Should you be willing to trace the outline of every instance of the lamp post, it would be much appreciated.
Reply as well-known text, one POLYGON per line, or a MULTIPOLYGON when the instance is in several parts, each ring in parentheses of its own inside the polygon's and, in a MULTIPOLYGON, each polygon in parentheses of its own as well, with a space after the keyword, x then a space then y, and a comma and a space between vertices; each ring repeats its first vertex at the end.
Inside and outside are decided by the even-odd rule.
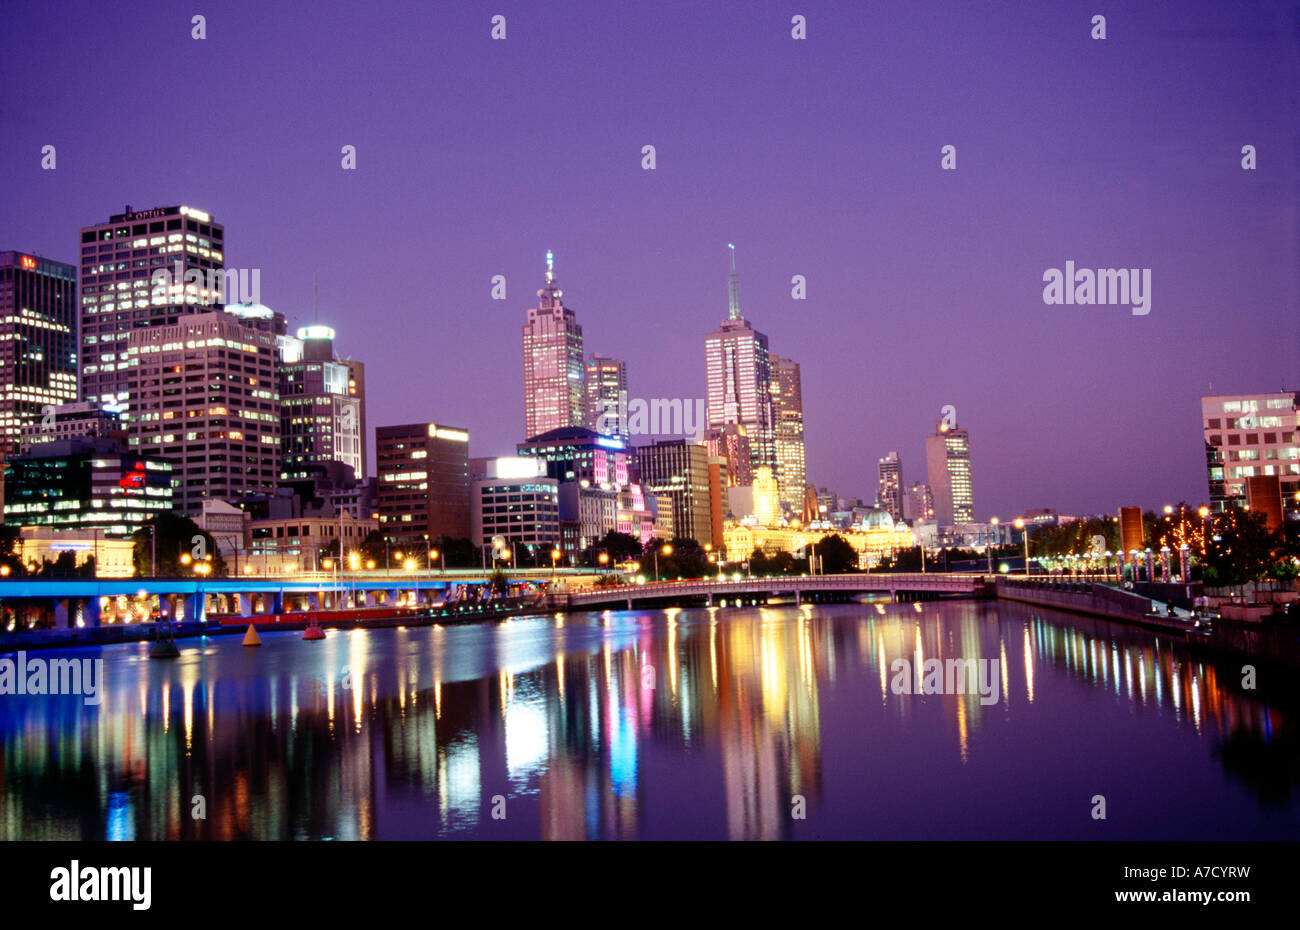
POLYGON ((996 531, 999 521, 998 516, 992 516, 990 522, 992 529, 990 533, 990 542, 986 548, 986 553, 988 557, 988 573, 993 574, 992 556, 992 537, 996 531))
POLYGON ((1014 526, 1022 531, 1024 546, 1025 574, 1028 579, 1030 575, 1029 557, 1028 534, 1028 530, 1026 522, 1022 519, 1018 518, 1014 521, 1014 526))
POLYGON ((658 555, 662 547, 662 551, 665 556, 670 556, 673 550, 671 544, 664 544, 661 548, 657 546, 654 550, 655 574, 655 579, 656 583, 660 582, 658 560, 658 555))

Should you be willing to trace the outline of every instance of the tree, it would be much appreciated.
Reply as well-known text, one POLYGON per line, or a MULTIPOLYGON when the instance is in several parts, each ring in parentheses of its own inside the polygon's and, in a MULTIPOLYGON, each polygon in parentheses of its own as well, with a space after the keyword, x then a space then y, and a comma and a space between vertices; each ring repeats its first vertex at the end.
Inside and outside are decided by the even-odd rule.
POLYGON ((1268 529, 1265 516, 1260 512, 1233 508, 1214 516, 1206 556, 1205 583, 1216 586, 1240 586, 1269 577, 1277 577, 1288 570, 1287 542, 1282 533, 1268 529))
POLYGON ((815 554, 819 561, 818 572, 828 574, 833 574, 854 572, 858 571, 858 555, 856 550, 842 537, 837 534, 831 534, 814 544, 815 554))
POLYGON ((212 536, 187 517, 172 513, 163 513, 155 516, 133 534, 133 563, 137 574, 146 576, 151 574, 153 554, 156 545, 157 563, 156 568, 158 576, 192 576, 194 562, 207 561, 212 567, 212 574, 218 576, 226 574, 226 565, 212 536), (156 534, 156 541, 152 538, 150 526, 156 534))
POLYGON ((641 559, 642 553, 642 547, 638 539, 632 535, 610 530, 590 548, 589 552, 593 554, 600 551, 607 551, 611 564, 641 559))
POLYGON ((21 528, 16 525, 0 523, 0 564, 9 568, 11 576, 19 576, 24 575, 28 572, 21 558, 21 528))

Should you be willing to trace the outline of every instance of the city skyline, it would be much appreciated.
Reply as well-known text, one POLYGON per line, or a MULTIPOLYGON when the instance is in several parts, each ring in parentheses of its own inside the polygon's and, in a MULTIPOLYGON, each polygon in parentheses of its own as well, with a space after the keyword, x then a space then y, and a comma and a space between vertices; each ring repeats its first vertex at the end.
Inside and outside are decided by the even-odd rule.
MULTIPOLYGON (((620 13, 621 51, 593 37, 588 3, 540 13, 506 5, 510 38, 493 44, 478 12, 450 11, 416 43, 395 33, 396 7, 342 29, 341 13, 264 12, 233 36, 216 10, 203 43, 189 38, 188 18, 155 3, 127 11, 83 10, 84 30, 60 30, 60 7, 18 10, 0 50, 25 85, 11 84, 0 113, 0 162, 11 179, 0 213, 0 247, 78 265, 76 232, 122 210, 188 203, 218 219, 227 232, 226 267, 262 269, 262 300, 296 326, 313 323, 311 277, 320 277, 320 321, 338 331, 341 352, 372 364, 367 419, 373 424, 438 421, 465 425, 476 456, 507 454, 519 439, 520 358, 516 332, 547 248, 554 249, 589 348, 626 360, 637 397, 706 397, 699 344, 724 316, 723 247, 734 241, 742 253, 746 316, 780 354, 801 362, 809 481, 847 495, 873 497, 876 461, 891 449, 919 464, 926 432, 946 404, 973 433, 977 520, 1045 505, 1070 514, 1207 499, 1199 398, 1297 388, 1295 239, 1286 93, 1295 55, 1260 54, 1286 39, 1284 7, 1267 5, 1258 31, 1234 34, 1208 4, 1181 9, 1178 29, 1151 10, 1114 18, 1106 42, 1090 41, 1084 12, 950 9, 941 24, 928 7, 864 12, 843 4, 809 10, 808 52, 789 38, 788 13, 771 5, 750 18, 672 5, 620 13), (58 34, 69 55, 93 54, 88 42, 150 42, 230 72, 225 93, 204 101, 204 123, 223 126, 221 146, 184 132, 160 134, 146 112, 89 107, 75 77, 41 69, 38 37, 58 34), (1151 311, 1043 304, 1043 273, 1068 264, 1151 268, 1151 311), (437 101, 456 146, 443 145, 406 117, 417 97, 396 78, 406 69, 464 92, 437 101), (682 99, 682 68, 716 82, 747 81, 746 100, 682 99), (861 49, 871 50, 872 82, 848 121, 824 101, 860 80, 861 49), (522 50, 541 32, 566 65, 537 75, 522 50), (393 57, 362 75, 352 45, 382 36, 393 57), (563 127, 582 156, 519 143, 547 127, 563 127), (340 63, 325 103, 302 90, 322 57, 340 63), (340 169, 340 146, 357 145, 357 171, 340 169), (1238 165, 1244 143, 1260 151, 1257 171, 1238 165), (957 146, 958 170, 939 168, 943 144, 957 146), (57 145, 58 168, 41 170, 41 147, 57 145), (656 170, 641 169, 641 145, 656 145, 656 170), (1032 70, 1048 75, 1049 93, 1025 86, 1032 70), (507 298, 491 300, 492 276, 506 276, 507 298), (648 54, 666 33, 673 37, 663 61, 648 54), (792 276, 805 277, 807 299, 792 300, 792 276), (621 58, 645 59, 632 77, 621 58)), ((148 99, 153 62, 124 60, 114 93, 148 99)))

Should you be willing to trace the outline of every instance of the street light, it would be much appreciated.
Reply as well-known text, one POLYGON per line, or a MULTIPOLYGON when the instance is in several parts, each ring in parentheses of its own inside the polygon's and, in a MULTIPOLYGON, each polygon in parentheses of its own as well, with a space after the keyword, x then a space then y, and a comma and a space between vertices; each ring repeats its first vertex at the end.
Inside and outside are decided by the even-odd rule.
POLYGON ((435 549, 431 549, 429 555, 429 568, 432 569, 432 559, 437 558, 440 560, 440 570, 445 574, 445 552, 435 549))
POLYGON ((1014 522, 1014 526, 1023 531, 1025 566, 1026 577, 1030 577, 1029 558, 1028 531, 1026 523, 1023 519, 1017 518, 1014 522))
MULTIPOLYGON (((992 550, 992 543, 990 540, 990 544, 986 547, 986 551, 988 558, 988 572, 992 575, 993 570, 991 554, 992 550)), ((990 522, 994 530, 989 536, 993 536, 996 532, 996 528, 999 523, 999 518, 996 516, 992 516, 990 522)))
POLYGON ((670 556, 673 550, 671 544, 666 544, 661 547, 654 550, 655 572, 655 580, 657 584, 660 580, 659 573, 658 558, 659 552, 662 551, 665 556, 670 556))

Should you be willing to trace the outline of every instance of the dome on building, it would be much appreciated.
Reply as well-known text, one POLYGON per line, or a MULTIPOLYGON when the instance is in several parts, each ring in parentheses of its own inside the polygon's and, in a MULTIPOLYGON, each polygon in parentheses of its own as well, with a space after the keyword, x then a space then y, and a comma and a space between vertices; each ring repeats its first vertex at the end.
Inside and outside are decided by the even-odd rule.
POLYGON ((889 512, 877 507, 873 507, 864 514, 860 525, 863 530, 883 530, 892 531, 896 527, 892 516, 889 512))
POLYGON ((244 319, 273 319, 274 311, 261 303, 228 303, 225 308, 226 312, 244 319))

